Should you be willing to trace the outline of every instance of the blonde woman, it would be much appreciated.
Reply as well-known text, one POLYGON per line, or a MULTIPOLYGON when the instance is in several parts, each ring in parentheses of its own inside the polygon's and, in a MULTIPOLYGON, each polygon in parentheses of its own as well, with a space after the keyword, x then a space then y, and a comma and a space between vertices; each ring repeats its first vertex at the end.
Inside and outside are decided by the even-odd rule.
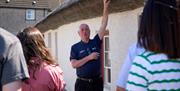
POLYGON ((57 64, 53 58, 47 47, 45 46, 45 42, 44 42, 42 33, 36 28, 32 27, 28 27, 23 30, 23 32, 18 33, 17 36, 21 42, 21 43, 23 47, 24 55, 26 59, 26 62, 28 66, 30 77, 30 79, 26 81, 23 85, 23 91, 63 91, 64 89, 65 83, 63 79, 63 73, 61 69, 57 64))

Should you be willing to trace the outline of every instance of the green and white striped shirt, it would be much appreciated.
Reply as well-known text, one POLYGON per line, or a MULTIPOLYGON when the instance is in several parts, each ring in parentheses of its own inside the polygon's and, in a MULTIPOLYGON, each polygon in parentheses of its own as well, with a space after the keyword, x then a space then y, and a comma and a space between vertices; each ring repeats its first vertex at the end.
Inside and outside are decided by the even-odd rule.
POLYGON ((133 64, 128 77, 127 88, 125 88, 129 91, 180 91, 180 60, 178 59, 168 59, 168 57, 164 54, 157 54, 150 52, 146 52, 134 58, 136 59, 133 60, 133 64))

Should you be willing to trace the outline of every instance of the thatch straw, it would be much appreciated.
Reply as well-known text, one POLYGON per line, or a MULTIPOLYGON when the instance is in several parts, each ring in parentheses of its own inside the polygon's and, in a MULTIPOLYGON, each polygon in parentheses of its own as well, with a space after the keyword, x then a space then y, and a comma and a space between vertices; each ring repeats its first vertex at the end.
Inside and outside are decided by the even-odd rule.
MULTIPOLYGON (((37 27, 43 32, 44 32, 50 29, 54 30, 55 29, 62 25, 76 21, 86 19, 97 17, 102 15, 103 4, 102 0, 69 0, 69 3, 65 3, 64 7, 59 8, 52 13, 50 15, 40 22, 36 24, 36 28, 37 27), (70 2, 73 1, 75 2, 70 2)), ((144 0, 111 0, 110 11, 110 13, 121 12, 134 9, 139 7, 143 6, 144 0)))

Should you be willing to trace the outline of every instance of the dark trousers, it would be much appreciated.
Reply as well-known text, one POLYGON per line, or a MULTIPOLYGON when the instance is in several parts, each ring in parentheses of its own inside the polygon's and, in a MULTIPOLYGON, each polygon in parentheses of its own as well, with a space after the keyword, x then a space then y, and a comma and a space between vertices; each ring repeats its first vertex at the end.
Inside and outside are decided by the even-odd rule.
POLYGON ((78 78, 76 80, 75 87, 75 91, 103 91, 103 82, 102 77, 100 77, 98 78, 92 79, 88 81, 89 80, 78 78))

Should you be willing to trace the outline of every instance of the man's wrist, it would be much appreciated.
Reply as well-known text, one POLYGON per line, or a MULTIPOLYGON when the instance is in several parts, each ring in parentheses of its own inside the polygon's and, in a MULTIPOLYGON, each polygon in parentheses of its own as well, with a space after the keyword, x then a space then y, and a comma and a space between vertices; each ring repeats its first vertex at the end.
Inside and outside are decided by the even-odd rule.
POLYGON ((104 11, 108 11, 108 6, 106 7, 104 7, 104 11))
POLYGON ((85 57, 87 58, 86 59, 87 61, 91 60, 89 55, 85 57))

